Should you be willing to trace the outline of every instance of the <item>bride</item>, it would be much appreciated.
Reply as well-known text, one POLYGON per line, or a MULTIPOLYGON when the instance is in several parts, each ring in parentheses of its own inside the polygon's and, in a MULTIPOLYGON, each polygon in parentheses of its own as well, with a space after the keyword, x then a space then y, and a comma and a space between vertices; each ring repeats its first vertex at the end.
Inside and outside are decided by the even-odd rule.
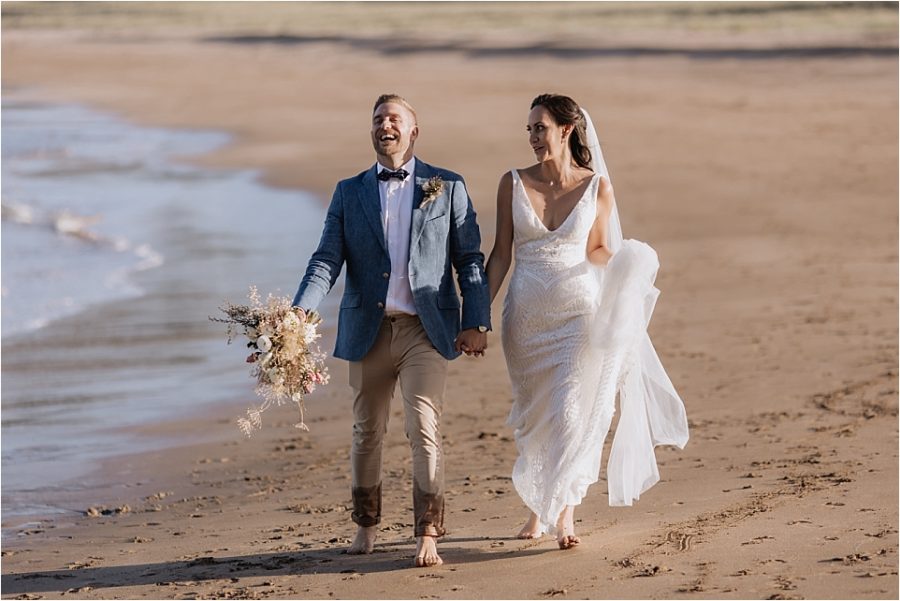
POLYGON ((659 262, 652 247, 634 240, 623 240, 613 190, 592 123, 587 114, 568 96, 543 94, 533 100, 526 127, 537 164, 503 174, 498 189, 496 239, 487 267, 492 301, 496 297, 515 255, 515 265, 504 304, 502 341, 515 399, 507 422, 514 428, 518 456, 513 471, 513 484, 532 514, 518 536, 531 539, 553 530, 562 550, 581 543, 574 531, 574 509, 599 477, 602 450, 615 410, 615 396, 619 394, 620 416, 607 466, 610 505, 629 505, 659 480, 653 446, 668 443, 683 447, 689 436, 683 403, 662 367, 647 334, 647 326, 659 291, 653 286, 659 262))

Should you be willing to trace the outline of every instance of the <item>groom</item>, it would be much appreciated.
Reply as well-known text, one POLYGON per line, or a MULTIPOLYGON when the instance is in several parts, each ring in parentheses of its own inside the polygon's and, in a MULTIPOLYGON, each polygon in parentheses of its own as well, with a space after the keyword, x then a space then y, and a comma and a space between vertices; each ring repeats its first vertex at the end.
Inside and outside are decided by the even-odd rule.
POLYGON ((356 176, 339 182, 328 210, 320 243, 310 261, 292 305, 313 311, 336 281, 345 262, 347 266, 345 289, 340 306, 335 356, 349 361, 350 384, 354 390, 352 452, 352 519, 359 527, 348 553, 371 553, 381 517, 382 496, 381 483, 382 447, 396 383, 400 382, 405 418, 405 431, 412 450, 415 535, 417 542, 415 566, 440 565, 435 538, 444 534, 443 457, 439 424, 443 404, 448 362, 463 353, 483 354, 490 325, 490 301, 476 216, 461 176, 427 164, 413 156, 418 130, 415 110, 404 98, 390 93, 377 98, 373 112, 371 135, 377 161, 374 166, 356 176), (463 300, 461 309, 450 267, 454 268, 463 300))

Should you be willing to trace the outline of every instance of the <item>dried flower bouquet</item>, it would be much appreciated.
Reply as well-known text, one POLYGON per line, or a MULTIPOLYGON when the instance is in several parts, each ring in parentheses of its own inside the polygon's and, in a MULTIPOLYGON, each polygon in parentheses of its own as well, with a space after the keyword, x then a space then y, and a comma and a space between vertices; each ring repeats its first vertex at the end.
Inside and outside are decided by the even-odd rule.
POLYGON ((299 407, 300 420, 296 427, 308 431, 304 418, 304 397, 320 385, 328 384, 329 376, 324 362, 325 356, 315 342, 320 336, 318 329, 321 319, 316 312, 305 313, 301 308, 291 307, 291 299, 270 295, 263 304, 256 286, 250 286, 250 305, 236 305, 228 302, 220 308, 226 317, 209 317, 212 321, 227 324, 228 344, 239 335, 246 336, 251 353, 245 360, 252 365, 250 375, 257 379, 256 394, 263 399, 262 406, 247 409, 247 416, 238 419, 238 427, 249 437, 255 429, 261 428, 261 414, 273 404, 280 405, 294 401, 299 407))

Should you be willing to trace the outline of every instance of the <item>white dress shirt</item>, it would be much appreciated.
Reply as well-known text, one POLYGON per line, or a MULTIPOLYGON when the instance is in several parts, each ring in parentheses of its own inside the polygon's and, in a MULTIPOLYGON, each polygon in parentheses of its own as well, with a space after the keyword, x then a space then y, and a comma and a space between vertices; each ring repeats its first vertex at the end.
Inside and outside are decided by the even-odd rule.
MULTIPOLYGON (((413 315, 417 314, 413 298, 408 271, 412 209, 415 181, 415 157, 401 167, 410 174, 403 180, 393 179, 378 182, 383 229, 391 264, 391 268, 385 310, 387 314, 402 313, 413 315)), ((386 169, 381 164, 377 164, 378 173, 386 169)))

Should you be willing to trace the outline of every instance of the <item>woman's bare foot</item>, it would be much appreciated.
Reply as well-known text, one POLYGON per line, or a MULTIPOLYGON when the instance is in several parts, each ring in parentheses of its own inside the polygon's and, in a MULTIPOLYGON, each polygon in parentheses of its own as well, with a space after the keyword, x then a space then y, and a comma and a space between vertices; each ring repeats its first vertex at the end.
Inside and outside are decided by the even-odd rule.
POLYGON ((437 552, 436 541, 435 537, 429 536, 421 536, 417 538, 417 545, 415 563, 415 567, 429 567, 444 564, 437 552))
POLYGON ((517 539, 532 539, 537 538, 541 535, 539 519, 537 515, 532 511, 529 519, 517 535, 517 539))
POLYGON ((359 526, 355 538, 346 552, 349 554, 369 554, 373 552, 377 532, 375 526, 369 527, 359 526))
POLYGON ((569 549, 575 547, 581 543, 580 538, 575 535, 574 530, 574 506, 568 505, 560 515, 556 525, 557 533, 557 542, 560 549, 569 549))

